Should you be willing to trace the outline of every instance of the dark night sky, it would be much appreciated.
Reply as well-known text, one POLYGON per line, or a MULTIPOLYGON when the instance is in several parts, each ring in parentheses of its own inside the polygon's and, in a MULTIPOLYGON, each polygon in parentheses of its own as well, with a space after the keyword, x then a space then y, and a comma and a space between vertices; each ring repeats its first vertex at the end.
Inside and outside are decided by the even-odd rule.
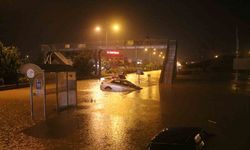
POLYGON ((93 26, 116 20, 122 24, 122 32, 114 38, 127 39, 143 39, 147 37, 154 38, 160 38, 177 39, 179 43, 178 53, 181 58, 201 56, 205 54, 210 55, 217 53, 230 53, 234 51, 235 47, 235 26, 239 25, 240 45, 242 50, 250 50, 250 3, 242 0, 169 0, 162 1, 158 0, 130 0, 119 1, 115 0, 61 0, 0 0, 0 40, 6 44, 12 44, 18 46, 23 53, 35 54, 40 51, 39 44, 45 43, 82 42, 86 40, 92 40, 97 36, 93 34, 93 26))

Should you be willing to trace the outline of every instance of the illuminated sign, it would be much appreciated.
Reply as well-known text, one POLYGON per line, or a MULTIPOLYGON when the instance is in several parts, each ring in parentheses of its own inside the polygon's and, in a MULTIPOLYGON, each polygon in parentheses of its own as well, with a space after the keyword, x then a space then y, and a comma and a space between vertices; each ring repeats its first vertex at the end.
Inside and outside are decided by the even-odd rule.
POLYGON ((119 51, 107 51, 107 54, 115 55, 119 55, 119 51))

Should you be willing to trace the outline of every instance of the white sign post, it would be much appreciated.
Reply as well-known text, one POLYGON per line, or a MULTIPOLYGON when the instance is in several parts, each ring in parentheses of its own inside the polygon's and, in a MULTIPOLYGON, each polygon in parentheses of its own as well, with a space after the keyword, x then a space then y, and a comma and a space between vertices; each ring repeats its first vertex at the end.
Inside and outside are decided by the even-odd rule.
POLYGON ((26 71, 26 75, 30 80, 30 100, 31 110, 31 114, 32 120, 34 115, 34 110, 33 95, 33 80, 31 80, 35 77, 35 73, 33 69, 29 69, 26 71))
POLYGON ((32 120, 34 117, 34 110, 33 95, 33 85, 34 79, 37 75, 41 73, 42 71, 40 67, 34 64, 28 63, 30 64, 25 64, 20 67, 20 72, 25 75, 27 75, 25 76, 29 79, 30 87, 30 100, 31 114, 32 120))

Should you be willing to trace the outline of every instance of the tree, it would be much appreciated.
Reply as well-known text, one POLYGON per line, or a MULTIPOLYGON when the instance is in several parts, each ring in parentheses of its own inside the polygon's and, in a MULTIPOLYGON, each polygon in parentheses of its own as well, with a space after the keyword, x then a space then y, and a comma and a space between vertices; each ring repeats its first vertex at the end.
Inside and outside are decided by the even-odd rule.
POLYGON ((73 65, 77 72, 78 77, 80 77, 80 78, 85 76, 89 76, 93 71, 94 69, 93 65, 95 64, 91 61, 92 56, 92 52, 90 51, 85 51, 83 52, 78 55, 74 57, 73 61, 73 65))
POLYGON ((18 80, 18 70, 21 64, 21 62, 20 55, 17 48, 13 46, 5 47, 0 41, 0 78, 3 78, 6 84, 7 83, 16 83, 18 80))

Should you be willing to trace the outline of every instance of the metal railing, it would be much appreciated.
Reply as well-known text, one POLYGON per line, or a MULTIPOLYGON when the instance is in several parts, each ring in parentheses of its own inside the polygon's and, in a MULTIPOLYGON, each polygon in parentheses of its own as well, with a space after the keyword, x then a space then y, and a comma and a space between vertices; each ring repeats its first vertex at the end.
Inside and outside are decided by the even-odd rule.
POLYGON ((107 41, 107 43, 104 41, 89 41, 85 43, 75 43, 55 44, 51 44, 53 45, 45 44, 41 45, 41 50, 44 51, 78 51, 87 49, 91 50, 102 49, 135 49, 154 48, 163 49, 167 48, 168 39, 147 39, 145 40, 113 40, 107 41))

